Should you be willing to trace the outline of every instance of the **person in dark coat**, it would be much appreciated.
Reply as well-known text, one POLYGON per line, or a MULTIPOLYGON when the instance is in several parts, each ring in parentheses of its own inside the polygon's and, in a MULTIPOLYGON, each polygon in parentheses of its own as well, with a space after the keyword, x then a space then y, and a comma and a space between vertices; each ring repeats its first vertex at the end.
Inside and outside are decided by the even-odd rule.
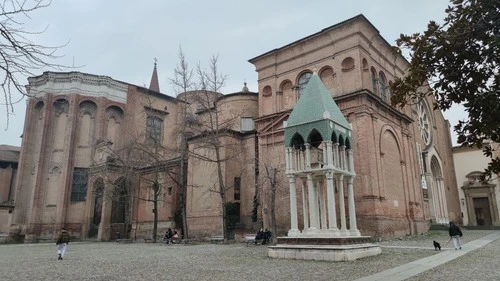
POLYGON ((263 240, 264 238, 264 232, 262 228, 257 232, 255 239, 255 243, 256 245, 258 240, 263 240))
POLYGON ((270 241, 272 236, 271 231, 266 228, 264 232, 264 240, 263 244, 267 244, 271 242, 270 241))
POLYGON ((61 260, 62 260, 65 254, 65 252, 67 248, 67 246, 70 240, 70 236, 68 232, 64 229, 66 228, 62 228, 61 231, 61 232, 57 240, 56 240, 58 259, 61 260))
POLYGON ((455 250, 462 249, 460 242, 460 237, 462 237, 462 233, 460 228, 453 222, 450 222, 449 233, 450 238, 453 239, 455 250))

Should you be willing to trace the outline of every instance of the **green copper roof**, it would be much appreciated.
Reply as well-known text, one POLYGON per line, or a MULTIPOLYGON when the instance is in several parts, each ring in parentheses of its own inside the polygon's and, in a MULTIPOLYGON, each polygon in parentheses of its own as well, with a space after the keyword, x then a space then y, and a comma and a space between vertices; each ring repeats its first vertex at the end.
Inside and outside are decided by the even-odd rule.
POLYGON ((331 120, 349 130, 350 126, 346 119, 330 95, 329 91, 322 82, 317 73, 314 73, 306 86, 301 92, 300 97, 291 114, 287 122, 288 127, 300 124, 308 123, 321 120, 331 120))
POLYGON ((339 141, 343 143, 343 140, 349 139, 348 142, 352 144, 351 137, 351 127, 331 96, 329 92, 315 72, 311 77, 305 88, 301 91, 301 95, 290 116, 284 129, 285 137, 285 146, 290 147, 294 145, 293 142, 294 136, 300 135, 305 143, 309 143, 313 132, 318 132, 321 136, 322 140, 330 140, 335 142, 339 141))

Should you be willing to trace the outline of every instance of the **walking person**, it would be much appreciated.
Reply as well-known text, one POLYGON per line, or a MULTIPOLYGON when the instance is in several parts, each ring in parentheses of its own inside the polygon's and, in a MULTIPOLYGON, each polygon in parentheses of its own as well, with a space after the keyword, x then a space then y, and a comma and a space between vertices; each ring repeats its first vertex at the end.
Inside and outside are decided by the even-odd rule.
POLYGON ((449 233, 449 235, 453 241, 454 246, 455 250, 462 249, 460 242, 460 237, 462 237, 462 233, 460 228, 453 222, 450 222, 449 233))
POLYGON ((58 260, 62 260, 64 256, 65 252, 67 248, 68 242, 69 244, 70 237, 69 233, 66 231, 64 227, 61 230, 61 232, 56 242, 57 247, 58 259, 58 260))

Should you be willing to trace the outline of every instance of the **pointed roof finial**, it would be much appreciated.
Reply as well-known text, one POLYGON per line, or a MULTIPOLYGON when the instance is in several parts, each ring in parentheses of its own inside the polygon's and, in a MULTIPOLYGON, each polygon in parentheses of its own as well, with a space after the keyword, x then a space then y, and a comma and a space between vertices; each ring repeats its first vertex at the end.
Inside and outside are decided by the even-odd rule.
POLYGON ((154 61, 154 67, 152 75, 150 84, 149 89, 158 92, 160 92, 159 85, 159 83, 157 71, 157 62, 158 60, 155 56, 154 61))

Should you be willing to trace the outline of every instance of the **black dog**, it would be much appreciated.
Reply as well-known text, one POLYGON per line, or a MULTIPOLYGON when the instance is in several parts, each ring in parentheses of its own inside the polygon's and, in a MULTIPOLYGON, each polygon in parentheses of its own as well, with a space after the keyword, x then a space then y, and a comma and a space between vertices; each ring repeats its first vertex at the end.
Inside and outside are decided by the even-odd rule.
POLYGON ((433 241, 433 244, 436 251, 439 250, 440 251, 441 250, 441 246, 440 243, 436 242, 438 241, 433 241))

